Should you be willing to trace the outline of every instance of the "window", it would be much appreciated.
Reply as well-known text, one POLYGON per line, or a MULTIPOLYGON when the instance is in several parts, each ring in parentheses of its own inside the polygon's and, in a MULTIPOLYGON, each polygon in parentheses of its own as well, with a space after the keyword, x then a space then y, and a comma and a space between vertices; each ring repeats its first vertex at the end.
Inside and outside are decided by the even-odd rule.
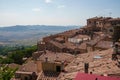
POLYGON ((60 66, 56 66, 56 71, 59 72, 61 71, 61 67, 60 66))
POLYGON ((91 24, 91 21, 88 21, 88 24, 91 24))
POLYGON ((111 32, 113 32, 113 29, 108 30, 111 32))

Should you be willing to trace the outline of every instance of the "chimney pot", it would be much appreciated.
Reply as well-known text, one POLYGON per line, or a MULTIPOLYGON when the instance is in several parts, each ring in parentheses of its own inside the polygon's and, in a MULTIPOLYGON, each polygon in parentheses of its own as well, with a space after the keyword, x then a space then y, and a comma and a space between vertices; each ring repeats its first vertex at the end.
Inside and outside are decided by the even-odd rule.
POLYGON ((46 57, 45 60, 45 62, 48 62, 48 57, 46 57))

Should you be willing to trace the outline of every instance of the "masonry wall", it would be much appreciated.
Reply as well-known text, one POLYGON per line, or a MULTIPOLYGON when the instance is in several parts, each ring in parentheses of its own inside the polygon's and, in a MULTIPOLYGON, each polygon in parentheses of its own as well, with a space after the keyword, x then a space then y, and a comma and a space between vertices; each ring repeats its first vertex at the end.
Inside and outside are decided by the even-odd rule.
POLYGON ((49 42, 48 41, 46 46, 47 50, 49 50, 55 52, 62 52, 62 49, 57 47, 58 46, 56 46, 49 42))
POLYGON ((63 69, 64 68, 62 64, 58 62, 58 63, 47 62, 37 61, 36 60, 37 65, 37 69, 38 73, 42 71, 51 71, 56 72, 57 71, 56 68, 57 66, 61 66, 60 67, 62 71, 63 69))
POLYGON ((40 61, 36 61, 37 67, 37 71, 38 73, 42 71, 42 62, 40 61))
MULTIPOLYGON (((62 68, 62 65, 60 64, 54 63, 44 62, 43 61, 42 66, 43 71, 52 71, 56 72, 56 67, 59 66, 62 68)), ((62 69, 61 68, 61 70, 62 70, 62 69)))

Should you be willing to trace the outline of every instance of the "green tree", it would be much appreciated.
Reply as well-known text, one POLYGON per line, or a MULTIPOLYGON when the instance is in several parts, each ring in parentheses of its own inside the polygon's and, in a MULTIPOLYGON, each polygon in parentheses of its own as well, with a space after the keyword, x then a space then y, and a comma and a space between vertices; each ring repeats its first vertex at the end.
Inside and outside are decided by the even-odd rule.
POLYGON ((21 64, 23 63, 23 58, 24 54, 22 52, 18 51, 14 52, 8 55, 8 58, 13 60, 14 63, 21 64))
POLYGON ((2 58, 4 59, 0 59, 0 63, 3 64, 9 64, 14 62, 13 59, 7 58, 2 58))
POLYGON ((7 66, 4 66, 0 67, 0 80, 10 80, 13 76, 14 78, 14 74, 17 69, 18 68, 14 69, 10 68, 7 66))
POLYGON ((31 57, 33 52, 35 52, 37 50, 37 46, 31 46, 33 47, 25 48, 23 52, 26 58, 27 57, 31 57))
POLYGON ((8 53, 7 54, 6 58, 4 58, 0 57, 0 63, 3 64, 8 64, 12 63, 21 64, 24 62, 23 59, 25 57, 29 58, 30 57, 33 55, 31 54, 37 50, 37 46, 35 45, 36 46, 32 46, 22 47, 24 46, 20 47, 13 47, 13 49, 11 48, 12 49, 9 48, 4 48, 5 52, 7 50, 8 53), (10 51, 8 50, 10 49, 10 51))

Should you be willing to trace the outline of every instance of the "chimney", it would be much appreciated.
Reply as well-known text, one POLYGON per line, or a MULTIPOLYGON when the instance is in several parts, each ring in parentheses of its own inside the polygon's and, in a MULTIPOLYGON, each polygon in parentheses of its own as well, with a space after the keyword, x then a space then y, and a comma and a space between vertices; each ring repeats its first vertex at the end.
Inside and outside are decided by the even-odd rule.
POLYGON ((92 74, 92 72, 89 73, 92 74))
POLYGON ((48 62, 48 57, 45 57, 45 62, 48 62))
POLYGON ((88 73, 89 63, 84 63, 84 72, 87 73, 88 73))
POLYGON ((97 80, 98 80, 98 78, 94 79, 97 80))

